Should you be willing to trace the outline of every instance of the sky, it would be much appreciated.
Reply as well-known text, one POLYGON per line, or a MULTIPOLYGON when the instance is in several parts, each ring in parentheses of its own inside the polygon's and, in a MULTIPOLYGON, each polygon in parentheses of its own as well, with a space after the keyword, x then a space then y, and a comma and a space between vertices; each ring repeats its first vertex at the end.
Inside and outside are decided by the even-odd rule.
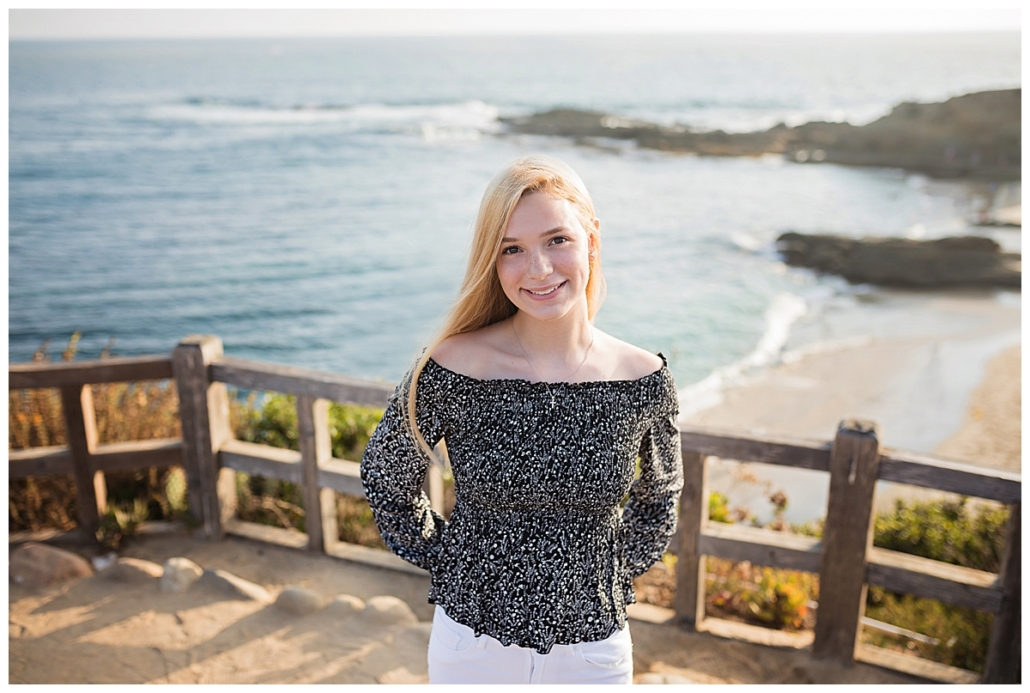
POLYGON ((643 9, 600 3, 597 9, 544 9, 531 2, 522 9, 433 9, 416 2, 404 3, 416 9, 316 9, 294 10, 270 9, 138 9, 127 5, 122 9, 10 9, 9 14, 9 38, 38 40, 59 39, 272 37, 372 35, 525 34, 752 32, 893 32, 1020 31, 1021 17, 1018 3, 999 3, 996 8, 946 7, 939 2, 896 2, 863 2, 860 9, 837 7, 832 3, 774 3, 724 2, 716 9, 687 2, 665 8, 643 9))

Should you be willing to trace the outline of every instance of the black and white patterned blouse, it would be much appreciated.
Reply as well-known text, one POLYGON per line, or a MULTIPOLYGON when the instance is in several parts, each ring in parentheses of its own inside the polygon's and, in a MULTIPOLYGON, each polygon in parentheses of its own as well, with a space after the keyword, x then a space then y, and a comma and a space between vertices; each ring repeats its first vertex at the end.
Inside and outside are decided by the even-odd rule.
POLYGON ((553 645, 605 639, 626 624, 626 604, 635 602, 632 581, 661 557, 675 529, 678 496, 683 483, 680 441, 676 425, 678 410, 674 381, 663 358, 663 368, 637 380, 545 384, 515 379, 480 380, 448 370, 430 358, 420 376, 416 396, 416 416, 421 433, 431 446, 445 439, 455 484, 456 504, 448 522, 432 510, 421 488, 430 462, 410 435, 402 399, 395 393, 367 447, 361 466, 361 477, 378 526, 388 547, 402 558, 432 573, 429 602, 441 605, 453 619, 502 642, 549 652, 553 645), (620 503, 629 492, 628 501, 620 514, 620 503), (639 456, 640 476, 633 480, 639 456))

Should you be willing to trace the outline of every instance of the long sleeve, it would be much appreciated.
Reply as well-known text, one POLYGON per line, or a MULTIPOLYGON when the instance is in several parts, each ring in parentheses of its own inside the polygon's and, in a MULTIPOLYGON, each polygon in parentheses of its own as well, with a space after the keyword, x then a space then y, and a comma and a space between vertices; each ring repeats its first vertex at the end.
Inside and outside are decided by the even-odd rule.
MULTIPOLYGON (((407 424, 404 398, 400 396, 404 382, 391 398, 382 418, 369 441, 361 463, 361 479, 378 528, 387 546, 400 557, 421 568, 431 571, 435 568, 441 547, 441 533, 445 525, 445 519, 431 509, 430 501, 421 488, 431 461, 419 447, 407 424)), ((432 447, 443 437, 445 428, 439 386, 423 372, 416 390, 416 415, 420 432, 432 447)))
POLYGON ((625 534, 625 558, 631 579, 641 575, 662 556, 676 528, 676 506, 683 483, 683 474, 680 435, 676 425, 676 409, 665 415, 646 431, 642 439, 639 452, 641 473, 630 489, 629 498, 622 515, 625 534))

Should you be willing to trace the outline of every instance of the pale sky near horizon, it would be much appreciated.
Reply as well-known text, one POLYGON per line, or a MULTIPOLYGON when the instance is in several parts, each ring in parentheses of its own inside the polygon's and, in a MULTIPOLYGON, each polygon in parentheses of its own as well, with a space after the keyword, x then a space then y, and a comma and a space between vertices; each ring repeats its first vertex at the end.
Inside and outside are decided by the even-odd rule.
POLYGON ((69 39, 281 37, 376 35, 653 33, 733 32, 745 33, 794 32, 810 33, 869 32, 1021 31, 1021 11, 1013 7, 986 9, 932 7, 932 3, 863 3, 863 10, 760 5, 739 2, 725 4, 719 9, 692 7, 673 9, 631 9, 615 7, 596 9, 457 9, 317 9, 295 10, 267 9, 171 10, 139 9, 11 9, 8 16, 9 39, 69 39))

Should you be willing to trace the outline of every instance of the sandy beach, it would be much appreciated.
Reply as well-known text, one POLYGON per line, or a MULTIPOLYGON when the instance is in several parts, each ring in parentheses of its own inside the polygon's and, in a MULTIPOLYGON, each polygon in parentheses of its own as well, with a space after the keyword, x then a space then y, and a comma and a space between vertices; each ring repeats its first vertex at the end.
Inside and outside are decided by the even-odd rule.
MULTIPOLYGON (((878 422, 884 447, 923 453, 996 469, 1019 471, 1021 450, 1020 385, 1020 308, 1010 294, 881 292, 878 297, 890 312, 894 306, 903 317, 817 348, 785 350, 781 362, 726 389, 719 404, 686 416, 680 423, 693 427, 779 435, 825 441, 832 439, 839 421, 853 416, 878 422), (922 325, 897 327, 907 321, 922 325)), ((711 466, 711 488, 729 494, 732 505, 750 506, 760 518, 769 510, 765 498, 773 487, 784 490, 790 501, 786 519, 800 523, 823 515, 829 476, 817 472, 717 461, 711 466)), ((933 492, 880 483, 876 503, 881 510, 890 507, 897 497, 933 497, 933 492)))

